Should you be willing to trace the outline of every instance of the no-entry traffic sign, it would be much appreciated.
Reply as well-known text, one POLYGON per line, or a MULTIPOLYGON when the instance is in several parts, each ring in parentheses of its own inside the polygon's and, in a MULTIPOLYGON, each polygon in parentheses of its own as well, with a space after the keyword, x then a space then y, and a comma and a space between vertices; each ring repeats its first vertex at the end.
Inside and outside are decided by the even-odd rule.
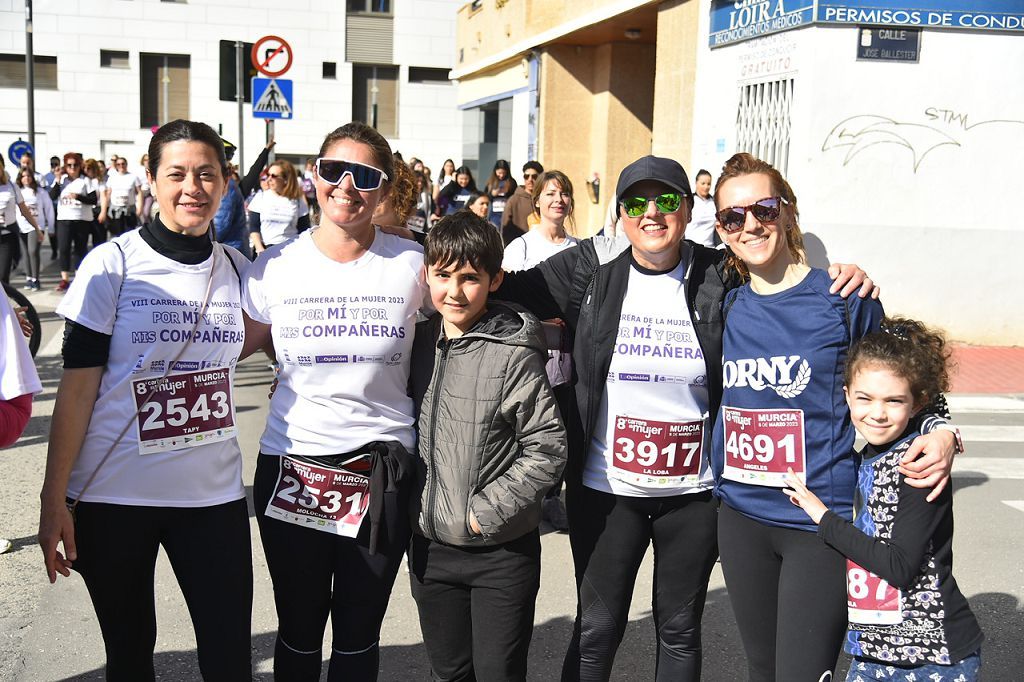
POLYGON ((252 63, 260 72, 269 78, 279 77, 288 71, 293 61, 293 53, 291 47, 284 39, 277 36, 269 35, 261 38, 253 45, 251 56, 252 63))

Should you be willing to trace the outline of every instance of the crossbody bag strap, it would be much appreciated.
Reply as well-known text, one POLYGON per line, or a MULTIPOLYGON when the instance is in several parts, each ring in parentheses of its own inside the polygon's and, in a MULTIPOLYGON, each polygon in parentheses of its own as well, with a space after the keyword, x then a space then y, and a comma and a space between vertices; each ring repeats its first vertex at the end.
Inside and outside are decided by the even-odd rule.
MULTIPOLYGON (((77 499, 67 506, 73 517, 79 503, 103 466, 123 439, 127 432, 137 420, 140 413, 152 399, 160 385, 159 380, 145 397, 134 414, 125 425, 94 469, 79 493, 77 499)), ((185 342, 172 360, 168 362, 160 380, 166 379, 174 366, 183 355, 189 346, 208 306, 211 297, 216 266, 219 259, 216 251, 223 251, 219 244, 214 243, 214 257, 211 262, 210 274, 208 280, 205 295, 194 325, 185 342)), ((120 299, 120 289, 118 299, 120 299)))

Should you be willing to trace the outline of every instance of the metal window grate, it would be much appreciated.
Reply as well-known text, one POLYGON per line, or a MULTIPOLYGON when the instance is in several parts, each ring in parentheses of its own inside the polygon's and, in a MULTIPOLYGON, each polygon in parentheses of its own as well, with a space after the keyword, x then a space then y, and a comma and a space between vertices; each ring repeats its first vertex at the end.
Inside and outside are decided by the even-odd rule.
POLYGON ((791 123, 791 111, 794 88, 794 78, 743 85, 740 88, 736 127, 737 137, 737 151, 744 151, 770 163, 784 175, 787 173, 791 123))

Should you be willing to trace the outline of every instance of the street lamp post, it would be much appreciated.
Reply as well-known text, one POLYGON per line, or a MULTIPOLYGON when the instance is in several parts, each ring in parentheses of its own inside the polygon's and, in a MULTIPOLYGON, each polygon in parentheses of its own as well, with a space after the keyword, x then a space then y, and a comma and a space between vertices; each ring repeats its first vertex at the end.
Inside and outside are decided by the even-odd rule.
POLYGON ((27 107, 27 118, 28 140, 35 154, 34 92, 34 64, 33 35, 32 0, 26 0, 25 10, 26 72, 27 107))

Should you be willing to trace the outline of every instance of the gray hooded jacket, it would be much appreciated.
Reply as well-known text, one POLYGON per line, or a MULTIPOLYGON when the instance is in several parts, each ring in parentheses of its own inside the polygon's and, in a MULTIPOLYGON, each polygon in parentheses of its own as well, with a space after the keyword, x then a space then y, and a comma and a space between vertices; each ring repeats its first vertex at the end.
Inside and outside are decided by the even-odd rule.
POLYGON ((536 529, 540 522, 542 497, 558 480, 565 465, 567 453, 565 429, 544 369, 547 355, 540 322, 529 313, 505 303, 495 302, 469 332, 451 341, 442 334, 442 320, 439 313, 417 326, 413 352, 411 387, 417 414, 420 495, 412 503, 416 531, 434 541, 457 546, 481 546, 505 543, 536 529), (483 532, 479 535, 470 530, 470 509, 483 532))

